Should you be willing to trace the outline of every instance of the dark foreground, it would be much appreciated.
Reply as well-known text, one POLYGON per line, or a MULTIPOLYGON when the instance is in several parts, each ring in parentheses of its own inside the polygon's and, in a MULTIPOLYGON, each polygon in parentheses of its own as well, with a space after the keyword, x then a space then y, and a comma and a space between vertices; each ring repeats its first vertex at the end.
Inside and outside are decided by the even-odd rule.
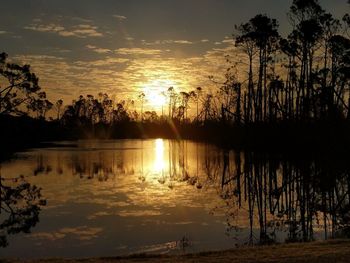
POLYGON ((41 262, 46 263, 67 262, 140 262, 234 262, 306 262, 310 263, 317 262, 350 262, 350 240, 332 240, 328 241, 307 243, 296 243, 270 246, 248 247, 240 248, 226 251, 210 252, 206 252, 194 254, 189 254, 180 256, 148 255, 142 254, 125 257, 105 258, 73 259, 53 259, 31 260, 26 261, 20 260, 0 260, 0 262, 9 263, 25 262, 32 263, 41 262))

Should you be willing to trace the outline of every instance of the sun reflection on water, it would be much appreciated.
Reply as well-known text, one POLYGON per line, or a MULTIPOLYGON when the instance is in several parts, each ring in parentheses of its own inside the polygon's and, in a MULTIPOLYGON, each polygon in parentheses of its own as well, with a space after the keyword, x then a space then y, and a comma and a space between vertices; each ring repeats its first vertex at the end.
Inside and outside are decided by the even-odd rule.
POLYGON ((163 139, 156 139, 155 142, 155 152, 154 169, 155 173, 159 173, 163 172, 165 167, 164 152, 164 143, 163 139))

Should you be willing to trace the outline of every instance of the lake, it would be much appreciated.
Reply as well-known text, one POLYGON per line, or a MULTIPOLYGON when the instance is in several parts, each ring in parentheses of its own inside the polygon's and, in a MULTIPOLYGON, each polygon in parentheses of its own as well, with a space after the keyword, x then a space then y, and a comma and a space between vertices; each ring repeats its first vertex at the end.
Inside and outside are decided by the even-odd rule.
POLYGON ((286 159, 281 156, 221 149, 214 145, 189 141, 156 139, 152 140, 119 140, 60 142, 49 148, 34 149, 18 153, 13 159, 1 163, 1 183, 0 246, 0 257, 40 258, 45 257, 93 257, 126 255, 136 253, 168 253, 172 254, 234 248, 241 245, 304 241, 347 235, 349 231, 349 201, 350 193, 349 164, 340 160, 286 159))

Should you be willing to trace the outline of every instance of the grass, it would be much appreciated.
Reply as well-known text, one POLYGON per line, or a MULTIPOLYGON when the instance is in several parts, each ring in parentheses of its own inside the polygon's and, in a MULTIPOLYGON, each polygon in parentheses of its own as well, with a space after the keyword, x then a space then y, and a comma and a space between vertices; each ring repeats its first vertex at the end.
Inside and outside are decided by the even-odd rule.
POLYGON ((79 262, 86 263, 119 262, 123 263, 142 262, 182 262, 186 263, 193 262, 215 262, 220 263, 227 262, 234 263, 243 262, 241 263, 254 262, 268 263, 277 262, 301 262, 310 263, 323 262, 327 263, 336 262, 350 262, 350 240, 331 240, 307 243, 298 243, 278 245, 268 246, 246 247, 224 251, 206 252, 177 256, 138 254, 125 257, 109 257, 97 258, 75 259, 58 259, 20 260, 0 260, 1 263, 15 263, 19 262, 34 263, 56 263, 60 262, 67 263, 75 263, 79 262))

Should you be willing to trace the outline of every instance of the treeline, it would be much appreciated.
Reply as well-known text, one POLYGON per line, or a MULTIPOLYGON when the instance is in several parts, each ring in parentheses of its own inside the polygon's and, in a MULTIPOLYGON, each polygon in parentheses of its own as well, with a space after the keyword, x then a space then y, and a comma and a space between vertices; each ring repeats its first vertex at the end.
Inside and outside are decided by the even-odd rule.
POLYGON ((247 58, 247 74, 245 82, 238 82, 234 76, 228 79, 222 89, 225 94, 231 97, 226 104, 222 104, 223 111, 228 112, 227 117, 234 114, 236 122, 250 123, 255 122, 271 122, 293 120, 306 122, 321 120, 350 119, 349 106, 350 102, 349 91, 350 69, 350 41, 348 31, 350 24, 350 17, 347 13, 341 21, 335 18, 324 10, 316 0, 294 0, 288 15, 293 31, 285 38, 281 37, 278 31, 278 22, 265 15, 258 15, 248 21, 236 27, 235 45, 243 51, 247 58))
POLYGON ((52 104, 38 86, 38 79, 30 70, 28 65, 21 66, 7 62, 7 57, 5 53, 0 54, 0 75, 9 85, 0 85, 0 116, 9 115, 23 115, 34 116, 40 119, 49 119, 62 129, 70 130, 70 137, 88 136, 92 137, 102 133, 104 137, 148 137, 157 136, 190 138, 195 137, 223 137, 227 140, 248 142, 254 144, 269 138, 278 144, 293 137, 302 142, 313 138, 315 134, 324 141, 324 135, 333 138, 349 130, 350 116, 350 41, 349 37, 350 19, 349 13, 339 20, 323 9, 317 0, 294 0, 287 15, 292 27, 292 32, 286 37, 282 37, 278 30, 278 21, 263 14, 257 15, 247 22, 237 26, 233 35, 235 46, 245 57, 244 61, 232 61, 226 73, 226 81, 219 83, 212 79, 220 88, 215 92, 208 92, 199 87, 189 91, 176 91, 172 86, 162 92, 167 101, 160 112, 143 110, 147 97, 142 92, 136 100, 119 99, 114 100, 107 94, 80 96, 67 106, 61 99, 52 104))
POLYGON ((143 123, 148 122, 156 123, 157 122, 166 122, 170 120, 176 122, 188 123, 195 122, 204 122, 208 120, 207 115, 203 114, 204 107, 199 108, 201 103, 204 103, 201 99, 201 88, 197 88, 195 91, 187 92, 175 92, 174 87, 169 87, 166 94, 169 102, 168 105, 163 105, 162 114, 159 114, 155 111, 143 111, 145 96, 142 92, 138 97, 138 101, 130 100, 121 100, 119 101, 111 99, 107 93, 99 93, 97 97, 90 95, 85 96, 81 95, 77 100, 73 100, 72 104, 62 108, 62 101, 58 100, 54 109, 57 111, 57 120, 59 120, 66 124, 78 123, 93 124, 102 123, 107 124, 111 124, 134 121, 143 123), (188 117, 188 112, 190 109, 190 102, 195 102, 197 106, 197 111, 195 117, 191 118, 188 117), (136 106, 137 103, 141 105, 138 109, 136 106))

